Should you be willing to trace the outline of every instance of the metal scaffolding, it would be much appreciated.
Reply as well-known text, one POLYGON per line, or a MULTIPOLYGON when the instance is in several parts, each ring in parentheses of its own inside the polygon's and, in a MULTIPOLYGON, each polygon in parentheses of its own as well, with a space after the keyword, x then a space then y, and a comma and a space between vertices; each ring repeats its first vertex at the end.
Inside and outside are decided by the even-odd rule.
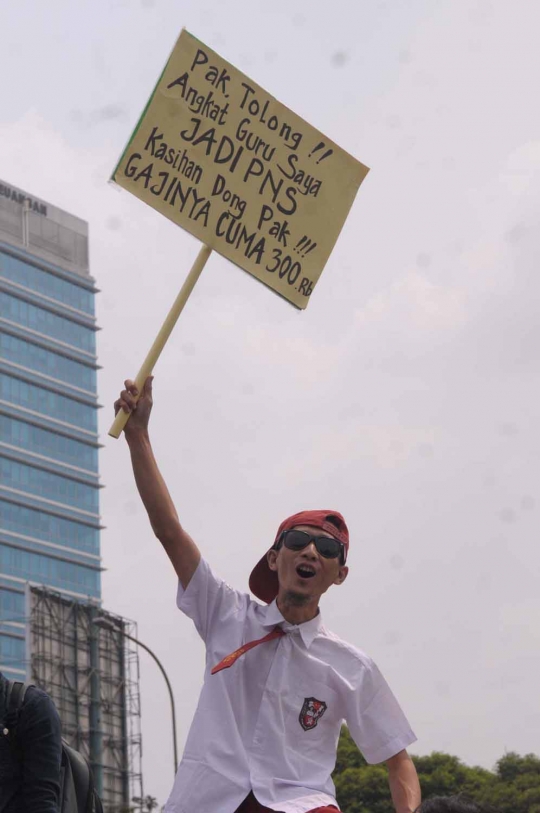
POLYGON ((133 808, 131 800, 135 797, 143 798, 141 758, 142 754, 138 651, 136 645, 125 637, 125 633, 137 637, 135 623, 105 611, 96 605, 73 600, 46 588, 29 587, 27 592, 29 628, 27 638, 32 682, 47 692, 55 702, 61 718, 63 735, 67 742, 82 753, 91 764, 97 789, 107 813, 122 813, 133 808), (107 627, 96 626, 95 620, 106 619, 107 627))

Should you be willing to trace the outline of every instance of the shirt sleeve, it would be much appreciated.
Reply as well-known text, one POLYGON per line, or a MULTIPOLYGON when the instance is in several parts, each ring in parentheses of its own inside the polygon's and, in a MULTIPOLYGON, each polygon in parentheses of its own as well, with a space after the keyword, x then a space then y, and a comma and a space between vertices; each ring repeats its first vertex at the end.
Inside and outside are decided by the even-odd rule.
POLYGON ((416 741, 416 737, 409 724, 399 704, 381 673, 373 661, 368 661, 361 670, 359 682, 348 697, 346 721, 353 739, 369 764, 377 764, 390 758, 416 741))
POLYGON ((180 610, 192 619, 199 634, 208 646, 209 639, 231 624, 245 617, 251 599, 248 595, 234 589, 214 574, 206 561, 201 558, 197 568, 186 589, 179 583, 177 595, 177 605, 180 610))
POLYGON ((23 760, 23 790, 24 808, 27 813, 58 813, 59 805, 61 757, 62 752, 60 719, 53 701, 43 692, 29 689, 30 694, 23 705, 17 733, 17 737, 21 747, 23 760))

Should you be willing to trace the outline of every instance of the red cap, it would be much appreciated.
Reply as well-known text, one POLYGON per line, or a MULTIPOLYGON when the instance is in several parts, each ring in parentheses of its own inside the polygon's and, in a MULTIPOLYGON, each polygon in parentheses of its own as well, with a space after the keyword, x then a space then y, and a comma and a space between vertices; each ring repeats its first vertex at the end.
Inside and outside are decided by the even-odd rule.
MULTIPOLYGON (((342 542, 345 548, 345 559, 347 558, 349 546, 349 532, 343 516, 338 511, 324 510, 301 511, 291 516, 282 522, 277 532, 275 542, 277 542, 282 532, 300 525, 307 525, 317 527, 329 533, 335 538, 342 542)), ((269 568, 265 553, 252 571, 249 581, 250 590, 256 597, 270 604, 278 594, 278 582, 277 573, 269 568)))

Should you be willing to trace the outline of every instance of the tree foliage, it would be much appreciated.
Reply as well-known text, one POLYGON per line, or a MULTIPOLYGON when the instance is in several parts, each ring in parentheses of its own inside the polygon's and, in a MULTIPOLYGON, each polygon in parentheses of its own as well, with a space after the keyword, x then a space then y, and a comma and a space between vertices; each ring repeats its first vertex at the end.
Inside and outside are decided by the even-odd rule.
MULTIPOLYGON (((434 752, 427 756, 413 758, 419 777, 424 799, 436 796, 447 796, 461 793, 481 804, 492 807, 498 813, 540 813, 540 758, 533 754, 522 756, 512 752, 504 755, 497 763, 493 772, 477 766, 467 766, 457 757, 440 752, 434 752)), ((336 767, 333 778, 336 786, 337 798, 343 813, 394 813, 385 766, 367 764, 354 743, 345 725, 342 730, 338 749, 336 767)))

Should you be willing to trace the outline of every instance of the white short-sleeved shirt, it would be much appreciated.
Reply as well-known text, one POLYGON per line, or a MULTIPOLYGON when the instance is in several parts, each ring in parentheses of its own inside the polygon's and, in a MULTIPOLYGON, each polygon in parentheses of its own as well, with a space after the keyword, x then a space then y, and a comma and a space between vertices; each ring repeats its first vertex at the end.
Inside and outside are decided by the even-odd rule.
POLYGON ((335 766, 337 746, 342 722, 346 721, 354 740, 369 763, 383 762, 411 744, 416 739, 399 705, 372 659, 324 628, 320 615, 308 622, 296 626, 286 622, 274 602, 265 607, 217 578, 202 559, 185 592, 179 585, 177 604, 193 621, 206 646, 206 667, 203 688, 171 794, 164 810, 168 813, 233 813, 251 790, 262 805, 287 813, 303 813, 323 805, 337 805, 331 774, 335 766), (235 649, 270 632, 278 624, 287 635, 262 644, 242 655, 232 666, 211 676, 211 669, 235 649))

